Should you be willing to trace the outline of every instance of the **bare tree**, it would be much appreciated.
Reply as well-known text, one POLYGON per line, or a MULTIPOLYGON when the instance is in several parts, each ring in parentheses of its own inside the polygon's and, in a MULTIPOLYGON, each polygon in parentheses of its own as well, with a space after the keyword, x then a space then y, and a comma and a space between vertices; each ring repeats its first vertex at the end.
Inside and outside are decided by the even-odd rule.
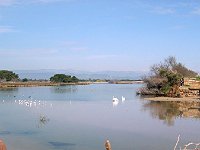
POLYGON ((191 70, 186 67, 181 63, 178 63, 175 57, 174 56, 170 56, 163 61, 165 62, 160 62, 159 64, 155 64, 151 67, 150 71, 151 71, 153 75, 158 76, 160 75, 160 71, 163 70, 168 71, 172 71, 182 75, 184 77, 196 77, 198 74, 194 71, 191 70))

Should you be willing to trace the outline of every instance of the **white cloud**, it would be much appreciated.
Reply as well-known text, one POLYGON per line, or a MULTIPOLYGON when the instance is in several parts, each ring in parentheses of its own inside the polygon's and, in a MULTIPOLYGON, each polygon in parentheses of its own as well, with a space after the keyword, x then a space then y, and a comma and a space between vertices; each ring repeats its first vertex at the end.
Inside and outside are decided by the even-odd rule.
POLYGON ((152 12, 160 14, 171 14, 175 13, 175 9, 171 8, 159 7, 153 7, 152 10, 152 12))
POLYGON ((199 15, 200 15, 200 8, 195 8, 192 12, 192 14, 199 15))
POLYGON ((65 48, 66 49, 70 50, 71 51, 87 51, 90 49, 86 46, 83 46, 85 45, 81 42, 77 41, 63 41, 65 42, 61 42, 61 46, 65 48))
POLYGON ((20 58, 26 58, 24 57, 31 58, 47 57, 49 57, 54 56, 59 54, 59 50, 54 49, 40 48, 35 48, 30 49, 19 49, 21 50, 17 49, 0 49, 0 55, 6 57, 10 57, 14 56, 20 58))
POLYGON ((89 49, 86 47, 73 47, 69 49, 72 51, 87 51, 89 49))
POLYGON ((75 46, 80 44, 80 42, 74 41, 63 41, 62 40, 61 45, 66 47, 75 46))
POLYGON ((97 60, 110 59, 115 59, 119 58, 119 55, 92 55, 87 57, 86 58, 86 59, 91 60, 97 60))
POLYGON ((10 32, 14 32, 16 31, 12 28, 14 27, 8 26, 0 26, 0 33, 6 33, 10 32))
POLYGON ((15 3, 15 0, 0 0, 0 6, 6 6, 11 5, 15 3))
POLYGON ((69 1, 67 0, 33 0, 31 1, 35 2, 48 3, 54 2, 65 1, 69 1))
POLYGON ((177 25, 173 26, 169 29, 175 30, 179 30, 186 29, 186 26, 182 25, 177 25))
POLYGON ((70 2, 75 0, 0 0, 0 6, 8 6, 17 4, 17 5, 21 4, 25 4, 40 3, 50 3, 63 1, 64 2, 70 2))

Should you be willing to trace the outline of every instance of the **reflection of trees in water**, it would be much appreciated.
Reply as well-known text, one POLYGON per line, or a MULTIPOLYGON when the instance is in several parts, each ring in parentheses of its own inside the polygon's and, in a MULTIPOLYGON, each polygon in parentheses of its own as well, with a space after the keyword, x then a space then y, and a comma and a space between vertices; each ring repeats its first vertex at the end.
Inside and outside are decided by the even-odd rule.
POLYGON ((0 96, 1 94, 0 100, 6 100, 6 101, 14 99, 16 96, 17 94, 18 96, 18 88, 0 88, 0 96))
POLYGON ((152 117, 155 118, 159 118, 157 119, 162 120, 169 126, 173 126, 176 119, 176 118, 181 117, 186 118, 190 117, 195 118, 200 118, 200 103, 198 102, 188 102, 184 101, 186 102, 150 102, 143 105, 144 110, 149 110, 152 117))
POLYGON ((1 91, 4 92, 11 92, 11 93, 15 91, 18 91, 18 88, 0 88, 0 93, 1 91))
POLYGON ((64 86, 60 86, 51 88, 51 91, 55 93, 70 93, 77 92, 77 90, 78 90, 76 85, 68 85, 64 86))

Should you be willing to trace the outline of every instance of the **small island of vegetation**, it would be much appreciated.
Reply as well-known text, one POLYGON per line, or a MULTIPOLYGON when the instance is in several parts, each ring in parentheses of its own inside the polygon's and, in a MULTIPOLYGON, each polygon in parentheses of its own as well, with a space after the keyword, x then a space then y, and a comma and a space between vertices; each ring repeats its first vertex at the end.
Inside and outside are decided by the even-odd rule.
POLYGON ((54 76, 50 78, 51 83, 52 82, 59 83, 61 82, 66 83, 75 83, 79 82, 79 79, 77 77, 63 74, 55 74, 54 76))
POLYGON ((90 79, 92 78, 86 79, 80 79, 73 75, 59 74, 55 74, 51 77, 48 79, 33 79, 25 77, 21 79, 20 79, 19 75, 15 73, 12 71, 4 70, 0 70, 0 88, 24 87, 43 86, 50 86, 69 85, 79 85, 98 84, 136 84, 143 83, 143 81, 139 79, 133 80, 128 79, 124 80, 117 79, 112 80, 108 79, 90 79))
POLYGON ((52 86, 69 85, 74 85, 78 84, 83 85, 90 84, 87 82, 80 82, 80 81, 76 76, 72 76, 63 74, 56 74, 53 76, 48 80, 35 80, 24 78, 25 79, 20 79, 18 75, 11 71, 5 70, 0 70, 0 88, 24 87, 42 86, 52 86))

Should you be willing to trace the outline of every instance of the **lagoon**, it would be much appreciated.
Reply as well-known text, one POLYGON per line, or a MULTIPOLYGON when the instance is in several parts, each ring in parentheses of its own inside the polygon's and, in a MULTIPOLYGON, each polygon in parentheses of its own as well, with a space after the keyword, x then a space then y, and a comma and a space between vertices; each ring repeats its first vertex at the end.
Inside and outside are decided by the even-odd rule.
POLYGON ((5 89, 0 89, 0 138, 5 141, 8 150, 104 150, 104 140, 109 139, 113 150, 131 150, 135 149, 144 150, 166 150, 173 149, 179 134, 181 134, 181 139, 180 146, 191 141, 196 142, 200 142, 200 136, 198 132, 200 129, 200 120, 196 117, 183 117, 172 112, 178 112, 167 105, 153 104, 135 95, 136 91, 143 84, 92 84, 90 85, 77 85, 46 87, 24 87, 5 89), (117 106, 113 106, 112 101, 113 96, 118 97, 120 100, 122 95, 127 98, 122 104, 121 100, 117 106), (32 104, 29 103, 31 100, 32 104))

